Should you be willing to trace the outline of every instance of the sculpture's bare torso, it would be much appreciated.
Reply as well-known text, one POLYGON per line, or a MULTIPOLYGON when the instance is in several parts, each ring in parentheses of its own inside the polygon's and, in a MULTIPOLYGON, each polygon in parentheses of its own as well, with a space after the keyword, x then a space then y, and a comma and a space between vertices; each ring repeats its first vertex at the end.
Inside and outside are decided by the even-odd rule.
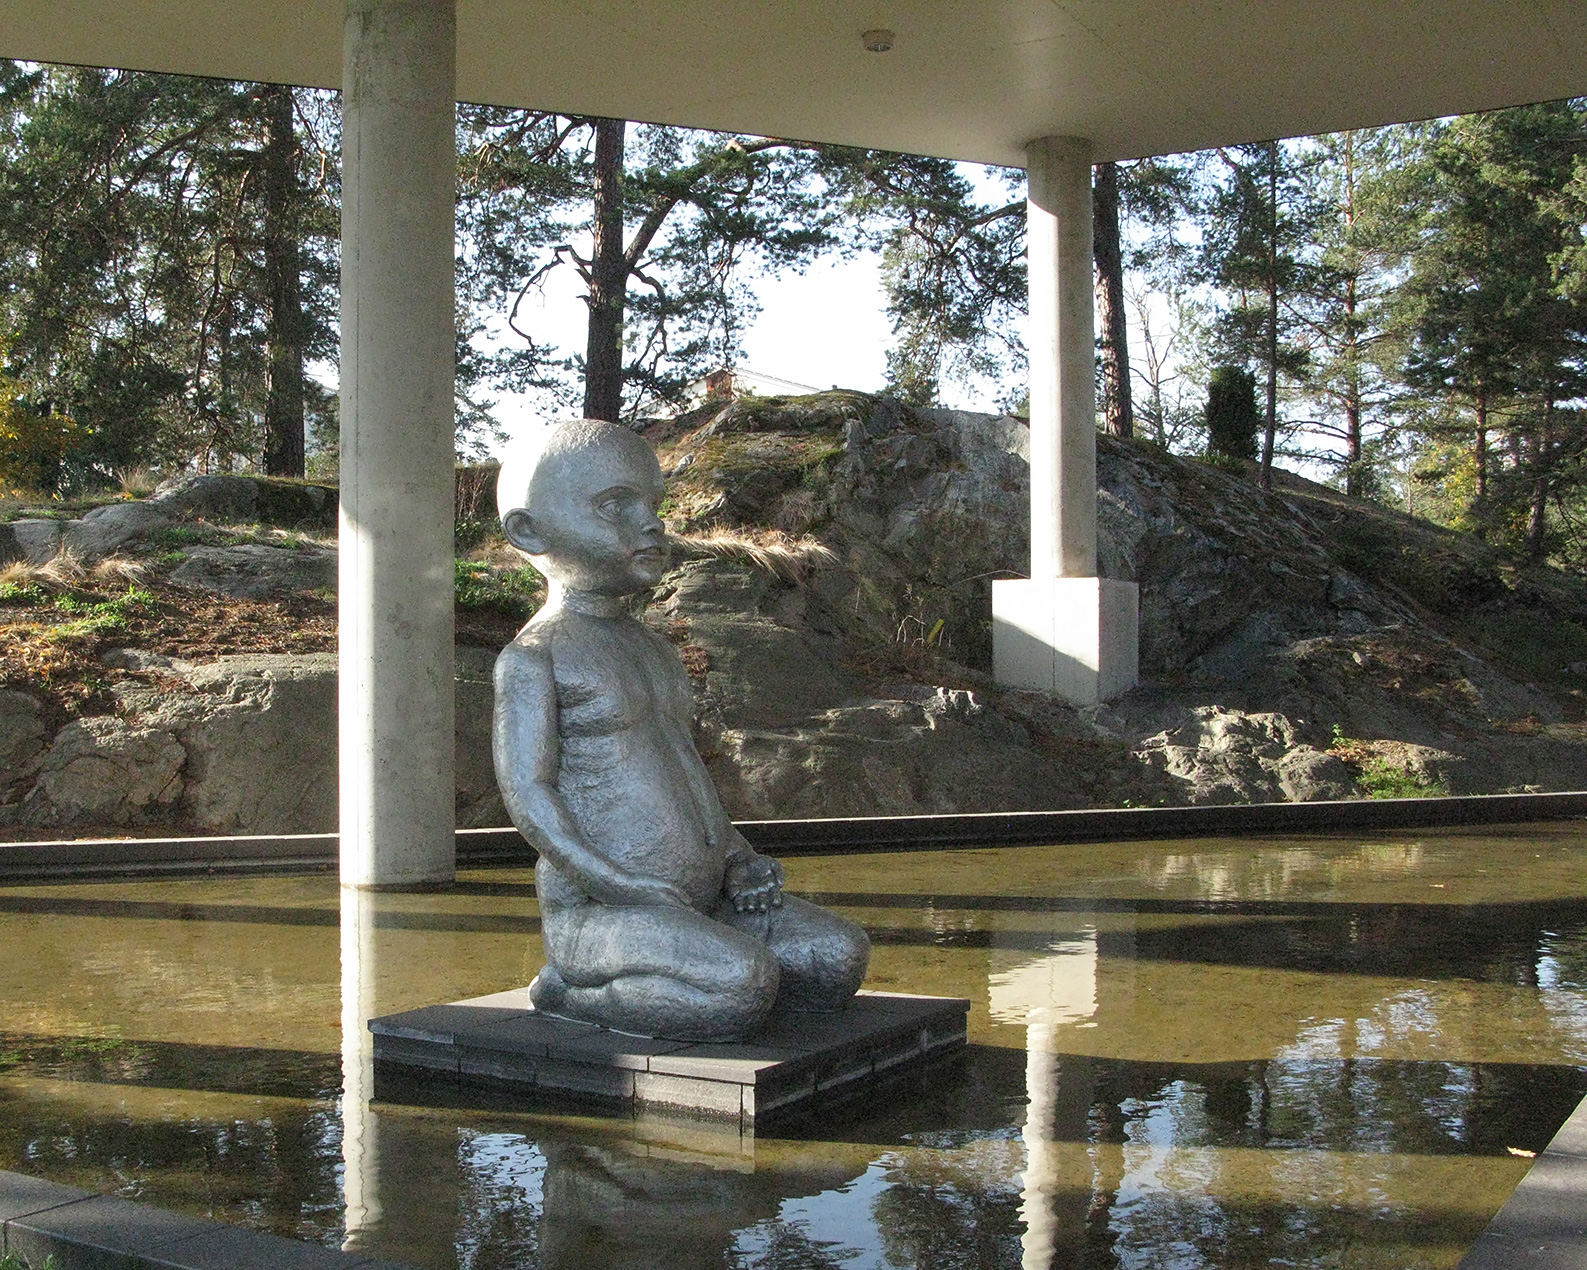
MULTIPOLYGON (((526 629, 509 649, 544 652, 554 668, 561 761, 557 787, 577 823, 618 867, 673 884, 703 913, 710 910, 721 895, 726 863, 726 818, 695 749, 690 730, 693 696, 687 675, 674 649, 661 637, 626 614, 604 619, 565 611, 526 629)), ((546 860, 537 871, 541 908, 586 902, 580 889, 546 860)))

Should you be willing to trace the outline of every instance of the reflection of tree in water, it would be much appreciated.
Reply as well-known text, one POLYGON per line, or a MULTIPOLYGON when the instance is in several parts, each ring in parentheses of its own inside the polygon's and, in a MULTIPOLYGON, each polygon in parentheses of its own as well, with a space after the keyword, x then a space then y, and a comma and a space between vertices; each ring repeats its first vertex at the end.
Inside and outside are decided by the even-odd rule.
MULTIPOLYGON (((1217 924, 1144 926, 1125 932, 1105 932, 1098 938, 1101 955, 1200 965, 1262 966, 1291 971, 1364 974, 1413 979, 1464 980, 1529 987, 1537 987, 1539 962, 1553 957, 1579 985, 1587 974, 1587 941, 1578 900, 1478 905, 1381 904, 1258 902, 1227 904, 1217 924)), ((1164 905, 1166 911, 1193 911, 1199 906, 1189 902, 1164 905)))
POLYGON ((514 1270, 539 1264, 539 1230, 545 1158, 534 1141, 518 1134, 464 1131, 458 1148, 463 1191, 460 1197, 456 1246, 461 1270, 514 1270))
POLYGON ((839 1270, 845 1263, 861 1255, 860 1250, 844 1248, 837 1244, 812 1238, 807 1221, 775 1221, 762 1223, 755 1232, 765 1242, 751 1254, 736 1250, 727 1263, 735 1270, 839 1270))
POLYGON ((969 1186, 922 1180, 917 1163, 889 1174, 892 1189, 876 1202, 876 1219, 891 1261, 898 1264, 999 1265, 1022 1263, 1078 1270, 1115 1270, 1120 1266, 1205 1267, 1279 1263, 1310 1264, 1324 1251, 1382 1245, 1389 1266, 1437 1259, 1475 1237, 1487 1218, 1438 1180, 1466 1176, 1438 1161, 1440 1156, 1503 1155, 1509 1146, 1539 1149, 1587 1089, 1587 1071, 1563 1064, 1467 1063, 1305 1055, 1216 1064, 1147 1062, 1058 1053, 1045 1072, 1034 1062, 1027 1075, 1052 1082, 1049 1094, 1031 1101, 1044 1114, 1027 1128, 1027 1145, 1044 1144, 1021 1211, 1012 1196, 1004 1215, 995 1179, 969 1186), (992 1200, 977 1206, 969 1201, 974 1190, 992 1200))
POLYGON ((334 1113, 326 1107, 274 1107, 270 1119, 217 1122, 196 1117, 159 1120, 36 1102, 31 1098, 0 1096, 0 1168, 44 1176, 97 1190, 117 1190, 136 1180, 140 1199, 296 1238, 329 1239, 340 1234, 342 1207, 334 1159, 324 1145, 340 1136, 334 1113))
POLYGON ((985 1270, 992 1267, 1020 1267, 1022 1258, 1020 1209, 1021 1195, 1003 1178, 978 1177, 972 1188, 943 1177, 923 1177, 918 1158, 907 1170, 901 1167, 889 1171, 889 1186, 874 1200, 873 1215, 888 1263, 901 1267, 930 1266, 934 1270, 985 1270))

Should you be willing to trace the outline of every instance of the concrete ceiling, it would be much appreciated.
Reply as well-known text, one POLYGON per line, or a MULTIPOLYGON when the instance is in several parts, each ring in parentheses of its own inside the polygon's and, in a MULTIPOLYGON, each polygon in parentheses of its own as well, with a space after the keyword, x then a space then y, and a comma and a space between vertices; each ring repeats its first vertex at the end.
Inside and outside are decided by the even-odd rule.
MULTIPOLYGON (((1099 158, 1133 156, 1429 117, 1587 93, 1587 2, 1573 0, 887 0, 459 0, 458 93, 468 100, 893 149, 1020 166, 1024 141, 1053 133, 1091 137, 1099 158), (866 52, 860 33, 879 26, 897 33, 890 53, 866 52)), ((0 6, 0 56, 338 87, 343 4, 338 0, 6 0, 0 6)))

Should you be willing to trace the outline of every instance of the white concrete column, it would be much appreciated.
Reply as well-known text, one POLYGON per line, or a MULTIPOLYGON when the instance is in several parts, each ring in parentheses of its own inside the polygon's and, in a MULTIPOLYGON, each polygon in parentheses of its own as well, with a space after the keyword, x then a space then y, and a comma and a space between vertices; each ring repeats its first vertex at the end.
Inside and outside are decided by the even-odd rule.
POLYGON ((339 624, 341 880, 345 886, 397 886, 449 881, 454 873, 454 670, 453 641, 455 0, 347 0, 344 43, 339 624))
POLYGON ((1091 142, 1082 138, 1048 137, 1027 144, 1030 410, 1031 578, 993 583, 994 676, 1009 687, 1049 692, 1076 705, 1096 704, 1132 687, 1138 678, 1138 592, 1134 583, 1098 577, 1096 500, 1095 367, 1091 142))
POLYGON ((1027 244, 1029 308, 1028 328, 1031 485, 1031 578, 1038 579, 1097 576, 1096 533, 1095 361, 1091 142, 1081 138, 1049 137, 1028 144, 1027 244))

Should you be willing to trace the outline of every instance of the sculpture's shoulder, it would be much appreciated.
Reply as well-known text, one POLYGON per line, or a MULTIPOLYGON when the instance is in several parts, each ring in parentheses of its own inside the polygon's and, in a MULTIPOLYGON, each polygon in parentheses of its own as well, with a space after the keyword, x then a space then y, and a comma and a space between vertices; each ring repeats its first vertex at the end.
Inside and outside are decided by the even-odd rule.
POLYGON ((519 689, 534 683, 549 684, 554 681, 554 636, 551 624, 536 624, 532 622, 521 630, 515 638, 503 648, 496 660, 494 674, 498 694, 504 690, 519 689))

